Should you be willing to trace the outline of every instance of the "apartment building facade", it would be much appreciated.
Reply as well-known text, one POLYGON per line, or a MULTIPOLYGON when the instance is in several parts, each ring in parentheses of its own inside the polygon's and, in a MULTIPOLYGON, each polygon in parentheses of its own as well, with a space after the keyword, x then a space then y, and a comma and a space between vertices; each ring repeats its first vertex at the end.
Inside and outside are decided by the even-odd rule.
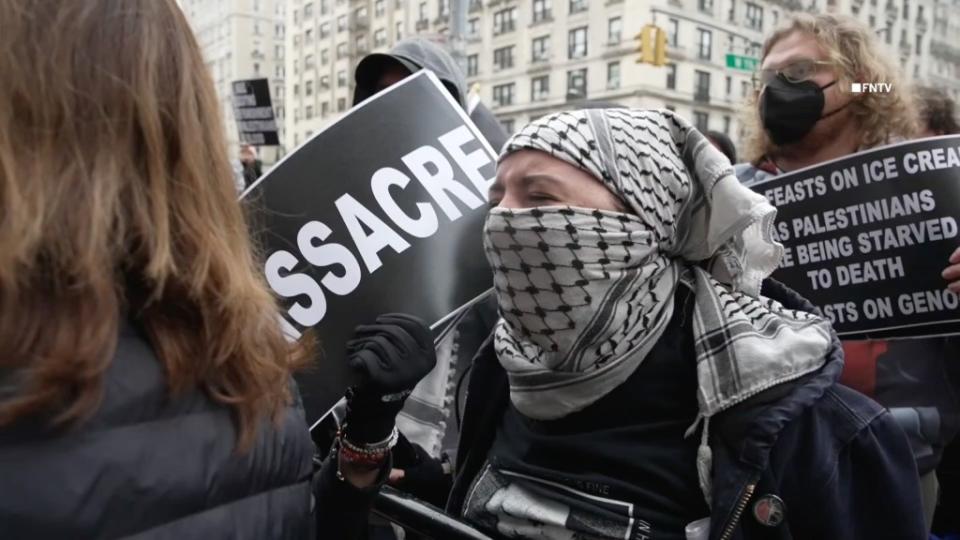
MULTIPOLYGON (((284 139, 285 95, 285 0, 180 0, 181 7, 189 20, 203 52, 206 63, 214 79, 226 126, 228 141, 233 152, 238 152, 240 143, 231 102, 231 83, 237 79, 269 78, 271 97, 282 143, 284 139)), ((260 149, 260 156, 268 165, 284 154, 284 148, 266 147, 260 149)))
MULTIPOLYGON (((873 27, 910 78, 943 86, 956 85, 956 65, 939 60, 935 51, 950 59, 957 51, 944 37, 957 34, 955 10, 940 23, 942 5, 960 2, 951 0, 467 0, 464 68, 470 85, 510 131, 543 114, 597 101, 636 107, 665 107, 675 110, 700 128, 725 132, 736 140, 741 136, 740 116, 752 93, 752 59, 759 59, 763 39, 793 11, 851 13, 873 27), (666 66, 639 63, 637 34, 649 23, 667 30, 668 49, 666 66)), ((292 149, 350 107, 354 66, 366 53, 387 50, 398 40, 416 33, 444 41, 451 35, 450 0, 287 0, 288 146, 292 149)))

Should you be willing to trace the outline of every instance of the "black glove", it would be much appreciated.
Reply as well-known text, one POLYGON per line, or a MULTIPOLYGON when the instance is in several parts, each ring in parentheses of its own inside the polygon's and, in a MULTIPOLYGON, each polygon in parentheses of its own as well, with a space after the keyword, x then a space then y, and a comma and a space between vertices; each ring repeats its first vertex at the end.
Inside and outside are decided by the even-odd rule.
POLYGON ((405 399, 420 380, 434 368, 436 360, 432 333, 422 321, 415 317, 404 314, 386 314, 377 318, 375 324, 357 326, 353 339, 347 343, 348 364, 359 373, 361 382, 347 392, 347 413, 345 417, 345 434, 348 440, 355 444, 373 443, 386 439, 394 428, 396 414, 402 409, 405 399))
POLYGON ((395 484, 397 488, 413 495, 420 499, 440 508, 444 508, 447 497, 452 487, 452 474, 444 470, 445 459, 438 459, 431 456, 419 445, 409 442, 404 435, 400 434, 398 442, 393 451, 393 468, 403 470, 404 474, 403 479, 395 484))

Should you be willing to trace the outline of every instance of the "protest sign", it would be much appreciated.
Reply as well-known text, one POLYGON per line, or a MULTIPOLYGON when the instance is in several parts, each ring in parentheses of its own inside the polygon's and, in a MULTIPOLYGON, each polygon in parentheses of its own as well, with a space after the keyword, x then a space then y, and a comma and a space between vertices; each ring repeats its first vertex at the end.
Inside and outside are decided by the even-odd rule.
POLYGON ((279 145, 278 131, 271 101, 268 78, 241 80, 232 82, 232 102, 240 140, 245 143, 261 146, 279 145))
POLYGON ((839 335, 847 339, 913 337, 960 333, 960 299, 946 288, 947 283, 941 276, 950 255, 960 244, 957 221, 960 217, 960 135, 907 142, 874 149, 784 175, 750 186, 777 207, 776 235, 785 247, 784 258, 773 276, 801 293, 830 316, 839 335))
POLYGON ((345 358, 345 345, 356 325, 370 323, 381 313, 398 312, 412 313, 435 327, 490 289, 493 281, 481 244, 488 188, 495 178, 495 155, 478 130, 433 74, 423 71, 361 103, 282 160, 242 196, 254 211, 254 226, 265 248, 265 273, 268 284, 282 300, 282 322, 288 335, 296 339, 309 328, 320 343, 316 364, 297 378, 310 424, 321 418, 353 382, 345 358))

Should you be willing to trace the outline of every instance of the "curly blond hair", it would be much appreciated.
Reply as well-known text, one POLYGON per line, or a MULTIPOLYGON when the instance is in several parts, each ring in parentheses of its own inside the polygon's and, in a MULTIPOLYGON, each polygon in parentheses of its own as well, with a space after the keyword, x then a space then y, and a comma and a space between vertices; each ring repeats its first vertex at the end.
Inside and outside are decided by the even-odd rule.
MULTIPOLYGON (((876 40, 872 31, 857 19, 847 16, 798 13, 791 16, 784 26, 774 32, 764 43, 761 56, 765 59, 774 45, 794 32, 801 32, 814 37, 837 68, 838 76, 837 85, 841 92, 848 92, 852 82, 880 82, 892 84, 892 91, 885 93, 863 93, 849 105, 853 120, 860 126, 861 139, 858 146, 868 148, 888 143, 895 139, 912 137, 918 132, 917 117, 914 104, 900 71, 885 55, 885 51, 876 40)), ((746 128, 745 158, 754 164, 767 156, 775 147, 763 128, 758 106, 759 92, 755 92, 745 111, 743 124, 746 128)))

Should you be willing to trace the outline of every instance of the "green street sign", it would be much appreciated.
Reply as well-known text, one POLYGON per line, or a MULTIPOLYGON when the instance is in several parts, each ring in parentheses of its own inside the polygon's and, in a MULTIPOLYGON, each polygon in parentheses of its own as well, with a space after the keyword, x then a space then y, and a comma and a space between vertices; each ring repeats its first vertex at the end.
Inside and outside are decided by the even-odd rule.
POLYGON ((758 59, 749 57, 736 55, 728 53, 726 56, 726 66, 729 68, 752 72, 758 68, 759 63, 758 59))

